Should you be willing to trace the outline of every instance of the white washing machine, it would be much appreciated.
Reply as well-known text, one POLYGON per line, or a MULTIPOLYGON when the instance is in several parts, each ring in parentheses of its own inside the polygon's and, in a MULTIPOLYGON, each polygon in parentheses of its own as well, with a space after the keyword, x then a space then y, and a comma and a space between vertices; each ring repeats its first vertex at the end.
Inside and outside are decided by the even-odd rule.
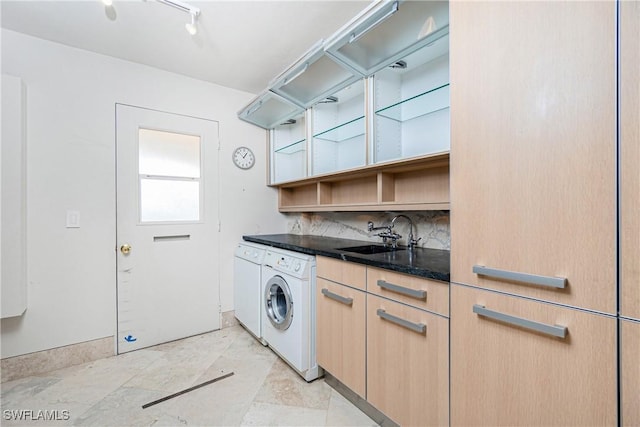
POLYGON ((307 381, 311 381, 319 377, 321 373, 316 361, 315 294, 315 257, 280 249, 269 248, 266 252, 262 270, 263 293, 262 302, 262 315, 263 337, 267 344, 307 381))
POLYGON ((248 331, 265 345, 266 343, 262 337, 262 318, 261 314, 262 308, 262 266, 266 251, 270 247, 253 243, 241 242, 236 246, 234 261, 234 306, 235 316, 244 327, 248 331))

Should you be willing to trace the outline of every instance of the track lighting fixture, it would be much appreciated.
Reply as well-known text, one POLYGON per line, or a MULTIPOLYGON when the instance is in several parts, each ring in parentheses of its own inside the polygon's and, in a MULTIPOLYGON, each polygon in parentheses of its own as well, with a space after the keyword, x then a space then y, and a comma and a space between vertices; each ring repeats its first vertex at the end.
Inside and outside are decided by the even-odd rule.
POLYGON ((107 7, 111 7, 113 4, 113 0, 102 0, 102 3, 107 7))
POLYGON ((191 21, 185 24, 185 28, 190 35, 196 35, 197 31, 196 21, 200 13, 200 9, 196 7, 190 5, 179 0, 156 0, 159 2, 173 7, 182 11, 190 14, 191 21))
POLYGON ((191 22, 184 25, 187 31, 190 35, 195 35, 197 32, 197 27, 195 22, 196 16, 194 13, 190 13, 191 17, 191 22))

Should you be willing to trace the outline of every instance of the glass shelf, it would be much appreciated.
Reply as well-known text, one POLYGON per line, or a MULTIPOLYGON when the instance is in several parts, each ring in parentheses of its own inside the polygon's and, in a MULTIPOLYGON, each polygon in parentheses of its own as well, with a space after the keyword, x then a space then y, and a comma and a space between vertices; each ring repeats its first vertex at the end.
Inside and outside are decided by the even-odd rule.
POLYGON ((294 154, 301 151, 305 151, 306 146, 305 145, 306 139, 301 139, 301 140, 294 142, 283 147, 275 150, 275 153, 280 154, 294 154))
POLYGON ((404 122, 439 111, 449 108, 449 83, 443 85, 389 106, 383 108, 376 111, 376 114, 399 122, 404 122))
POLYGON ((364 116, 362 116, 349 121, 314 135, 314 139, 318 139, 336 142, 341 142, 360 136, 364 135, 365 131, 364 124, 364 116))

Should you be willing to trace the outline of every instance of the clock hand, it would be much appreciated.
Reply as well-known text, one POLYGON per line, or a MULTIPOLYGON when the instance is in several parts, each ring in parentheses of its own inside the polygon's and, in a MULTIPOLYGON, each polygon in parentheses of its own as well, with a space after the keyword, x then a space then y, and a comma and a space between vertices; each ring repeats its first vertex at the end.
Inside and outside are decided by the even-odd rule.
POLYGON ((243 156, 242 154, 242 157, 245 158, 248 153, 246 151, 243 156))

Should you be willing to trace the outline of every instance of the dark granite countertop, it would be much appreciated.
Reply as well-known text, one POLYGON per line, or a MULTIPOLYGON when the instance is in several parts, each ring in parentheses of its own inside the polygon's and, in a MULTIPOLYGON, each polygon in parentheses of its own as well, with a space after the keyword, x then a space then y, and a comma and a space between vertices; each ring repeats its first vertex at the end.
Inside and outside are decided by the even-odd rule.
POLYGON ((422 248, 415 248, 412 253, 405 249, 389 252, 367 255, 338 249, 355 246, 369 245, 373 242, 356 240, 307 235, 281 234, 271 235, 247 235, 242 238, 247 241, 312 255, 319 255, 396 271, 426 278, 448 282, 450 278, 450 251, 422 248))

